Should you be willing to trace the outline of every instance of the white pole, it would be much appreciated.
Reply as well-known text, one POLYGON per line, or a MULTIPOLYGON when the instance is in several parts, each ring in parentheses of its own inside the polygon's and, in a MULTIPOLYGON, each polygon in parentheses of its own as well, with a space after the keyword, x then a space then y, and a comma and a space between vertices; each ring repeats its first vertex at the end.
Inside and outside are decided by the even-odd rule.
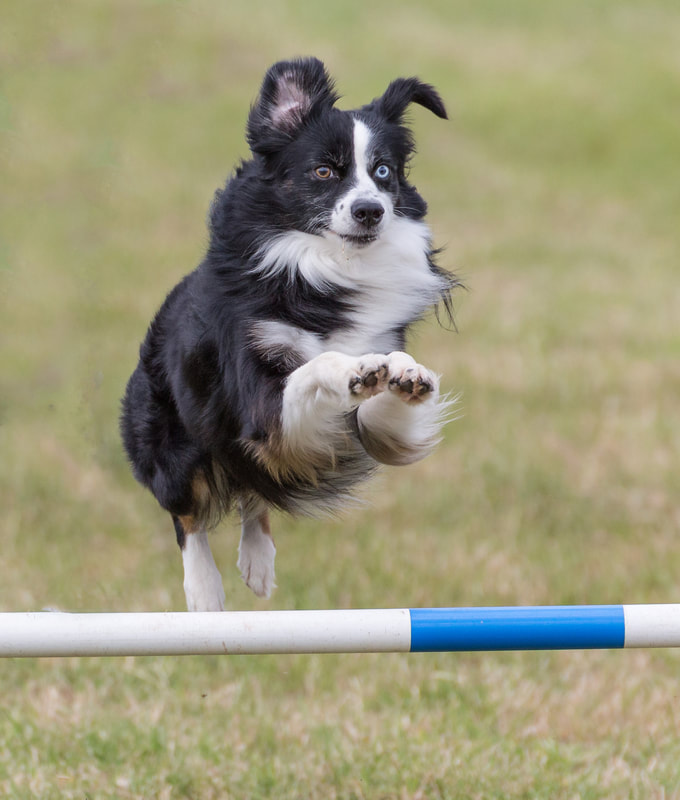
POLYGON ((126 613, 76 613, 46 612, 0 613, 0 657, 9 657, 246 654, 373 652, 407 652, 410 646, 411 628, 409 611, 405 609, 374 610, 314 610, 212 613, 208 612, 126 613))
POLYGON ((625 648, 635 648, 680 647, 680 604, 640 604, 623 606, 625 621, 625 648))

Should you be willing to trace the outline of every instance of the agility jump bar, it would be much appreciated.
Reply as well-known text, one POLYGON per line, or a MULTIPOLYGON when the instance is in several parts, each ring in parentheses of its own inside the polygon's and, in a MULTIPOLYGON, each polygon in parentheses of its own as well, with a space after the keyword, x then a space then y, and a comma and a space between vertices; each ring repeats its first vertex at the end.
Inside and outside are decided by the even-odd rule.
POLYGON ((0 657, 129 656, 168 655, 408 652, 445 652, 680 647, 680 604, 616 605, 343 610, 246 611, 242 612, 90 613, 36 612, 0 613, 0 657))

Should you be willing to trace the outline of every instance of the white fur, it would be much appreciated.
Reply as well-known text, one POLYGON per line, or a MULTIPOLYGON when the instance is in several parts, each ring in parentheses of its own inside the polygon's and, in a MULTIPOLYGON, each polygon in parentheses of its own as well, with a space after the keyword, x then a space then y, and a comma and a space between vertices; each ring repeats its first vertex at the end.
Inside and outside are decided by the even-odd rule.
POLYGON ((184 572, 184 587, 188 611, 224 611, 225 596, 220 574, 216 566, 211 552, 207 533, 203 532, 187 534, 182 553, 184 572))
POLYGON ((327 339, 327 348, 357 354, 369 351, 391 351, 397 342, 385 340, 385 333, 392 331, 407 321, 417 318, 439 301, 442 284, 441 279, 431 271, 427 255, 430 248, 429 232, 425 224, 396 217, 381 239, 367 247, 364 255, 357 254, 352 265, 356 270, 353 276, 357 292, 350 326, 327 339))
POLYGON ((264 530, 259 520, 255 518, 244 517, 242 525, 242 533, 239 546, 239 557, 237 565, 246 584, 257 596, 269 598, 275 586, 275 559, 276 549, 270 533, 264 530))
POLYGON ((409 460, 419 460, 429 453, 439 441, 446 404, 442 404, 435 395, 418 404, 405 404, 393 391, 375 397, 363 404, 358 412, 361 426, 369 431, 373 437, 400 442, 403 449, 418 455, 409 460))
POLYGON ((427 260, 431 239, 429 229, 424 222, 403 217, 395 216, 375 242, 361 245, 353 244, 330 232, 320 235, 296 231, 287 232, 267 241, 258 251, 257 264, 253 271, 267 275, 288 273, 293 280, 297 273, 316 288, 323 289, 336 285, 352 288, 366 281, 374 282, 362 267, 375 265, 383 275, 393 264, 392 259, 397 255, 397 265, 421 272, 425 268, 430 272, 427 260))
POLYGON ((325 352, 309 361, 290 375, 284 390, 282 406, 282 429, 287 445, 297 453, 329 454, 344 429, 346 413, 359 406, 359 423, 375 438, 384 438, 412 453, 403 463, 424 457, 436 444, 443 419, 442 409, 438 401, 439 377, 418 364, 406 353, 395 352, 388 355, 370 354, 354 357, 336 352, 325 352), (393 382, 405 378, 426 380, 433 389, 421 399, 407 396, 393 382), (369 374, 376 380, 365 386, 363 382, 369 374))
POLYGON ((315 287, 321 289, 335 285, 354 289, 353 305, 355 309, 349 326, 323 341, 322 348, 357 355, 372 351, 389 351, 398 343, 391 338, 385 339, 385 334, 407 321, 418 317, 439 300, 443 280, 431 271, 428 259, 430 248, 430 232, 423 222, 395 216, 377 241, 363 246, 352 245, 332 234, 321 236, 296 231, 279 236, 261 251, 257 270, 269 273, 288 272, 292 277, 297 273, 315 287))
POLYGON ((398 458, 393 463, 405 464, 420 460, 430 453, 440 440, 441 429, 446 420, 447 412, 452 403, 446 399, 442 400, 439 395, 439 376, 419 364, 408 354, 400 352, 390 354, 389 368, 388 391, 371 398, 360 406, 358 413, 359 428, 363 435, 369 435, 372 440, 392 445, 398 458), (394 378, 424 381, 433 387, 423 399, 412 398, 400 389, 394 378))
MULTIPOLYGON (((282 409, 282 431, 287 445, 297 452, 310 453, 327 453, 331 456, 338 435, 344 427, 344 416, 359 404, 364 397, 351 391, 350 384, 361 377, 359 359, 337 352, 324 352, 294 371, 289 377, 283 394, 282 409)), ((369 370, 379 365, 373 359, 368 366, 369 370)))
POLYGON ((289 349, 301 354, 305 360, 309 360, 322 352, 323 348, 320 337, 308 331, 285 322, 274 320, 260 320, 253 324, 250 331, 259 348, 263 351, 270 349, 289 349))
POLYGON ((351 208, 357 200, 364 200, 377 202, 382 206, 384 213, 382 220, 375 228, 375 233, 380 234, 383 229, 389 226, 394 214, 392 201, 388 193, 382 191, 374 181, 369 172, 371 165, 371 132, 367 125, 360 120, 355 119, 353 135, 354 155, 354 183, 347 193, 340 198, 333 209, 330 220, 330 230, 339 236, 350 236, 356 232, 356 224, 352 216, 351 208))

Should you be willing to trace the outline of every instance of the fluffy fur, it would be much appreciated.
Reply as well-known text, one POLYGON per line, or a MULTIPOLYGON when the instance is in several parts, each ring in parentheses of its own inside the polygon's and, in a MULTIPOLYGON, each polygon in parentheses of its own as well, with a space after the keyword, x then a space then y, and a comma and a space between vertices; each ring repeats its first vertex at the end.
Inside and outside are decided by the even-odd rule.
POLYGON ((184 563, 186 599, 190 610, 223 610, 222 582, 210 551, 206 532, 235 504, 243 521, 238 565, 245 581, 256 594, 268 596, 274 585, 274 546, 268 520, 269 508, 308 514, 341 507, 357 484, 371 475, 378 463, 405 465, 426 456, 437 442, 446 404, 438 395, 438 377, 404 352, 406 329, 439 303, 450 313, 450 292, 457 281, 435 265, 429 230, 423 221, 427 206, 405 175, 415 142, 402 117, 410 103, 416 103, 445 119, 445 108, 436 90, 414 78, 394 80, 381 97, 356 111, 337 110, 335 90, 321 61, 309 59, 277 63, 269 70, 248 119, 247 136, 252 155, 215 195, 210 214, 210 243, 203 263, 172 290, 151 324, 122 402, 121 432, 135 476, 172 516, 184 563))

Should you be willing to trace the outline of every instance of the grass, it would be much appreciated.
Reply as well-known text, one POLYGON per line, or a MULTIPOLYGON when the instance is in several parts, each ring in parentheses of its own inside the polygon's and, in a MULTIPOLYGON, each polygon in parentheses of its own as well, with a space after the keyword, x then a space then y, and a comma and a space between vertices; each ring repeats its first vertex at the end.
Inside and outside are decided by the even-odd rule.
MULTIPOLYGON (((328 62, 350 107, 378 94, 395 75, 417 74, 439 87, 452 113, 448 125, 415 108, 412 116, 420 147, 412 177, 428 200, 437 244, 446 246, 443 263, 461 274, 471 290, 457 296, 457 335, 425 323, 414 338, 412 352, 442 373, 447 390, 462 393, 461 412, 435 456, 412 468, 388 471, 367 491, 368 506, 326 523, 276 518, 278 591, 268 604, 251 596, 234 567, 238 532, 232 519, 212 539, 230 607, 239 609, 555 603, 673 602, 679 573, 680 335, 680 182, 680 12, 673 2, 461 2, 316 4, 304 1, 275 4, 146 3, 10 2, 0 23, 0 350, 1 609, 156 610, 183 608, 181 564, 167 519, 130 477, 117 434, 118 402, 147 323, 170 285, 199 261, 206 238, 203 218, 213 192, 245 150, 244 118, 266 67, 280 57, 313 52, 328 62)), ((53 660, 5 662, 0 693, 0 794, 12 798, 645 798, 680 798, 680 696, 677 652, 609 652, 53 660)))

